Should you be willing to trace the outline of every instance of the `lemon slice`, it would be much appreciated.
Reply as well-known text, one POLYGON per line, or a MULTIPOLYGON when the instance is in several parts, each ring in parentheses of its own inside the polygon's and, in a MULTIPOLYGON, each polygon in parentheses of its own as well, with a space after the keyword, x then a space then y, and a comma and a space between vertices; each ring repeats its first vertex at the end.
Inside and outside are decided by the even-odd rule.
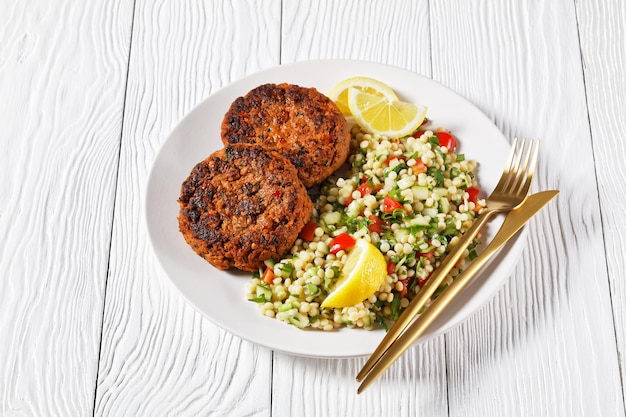
POLYGON ((329 98, 335 102, 344 115, 349 115, 351 114, 348 103, 348 88, 354 88, 363 92, 380 96, 392 100, 398 100, 396 93, 387 85, 384 83, 372 78, 358 76, 343 80, 333 87, 329 94, 329 98))
POLYGON ((350 110, 356 121, 362 128, 370 133, 390 137, 404 137, 414 132, 422 124, 428 109, 424 106, 415 105, 397 100, 390 100, 384 97, 367 93, 354 88, 348 88, 348 102, 350 110))
POLYGON ((321 307, 348 307, 356 305, 369 297, 379 289, 385 280, 387 273, 387 266, 383 255, 375 246, 363 239, 358 239, 355 246, 348 255, 340 277, 337 281, 334 289, 321 304, 321 307))

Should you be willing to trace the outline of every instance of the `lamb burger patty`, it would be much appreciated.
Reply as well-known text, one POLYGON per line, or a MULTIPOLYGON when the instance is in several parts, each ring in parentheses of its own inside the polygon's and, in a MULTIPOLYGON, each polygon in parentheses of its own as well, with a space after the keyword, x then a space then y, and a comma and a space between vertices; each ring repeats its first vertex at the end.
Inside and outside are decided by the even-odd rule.
POLYGON ((263 261, 271 258, 278 259, 291 248, 304 224, 309 220, 313 206, 306 189, 298 178, 298 172, 286 158, 275 152, 253 144, 233 144, 215 152, 195 166, 181 187, 179 220, 179 228, 186 241, 197 254, 219 269, 236 268, 252 272, 263 265, 263 261))
POLYGON ((236 99, 224 117, 221 128, 222 140, 225 145, 237 143, 255 143, 276 151, 287 157, 298 170, 300 180, 307 188, 320 183, 340 167, 348 156, 350 144, 350 136, 348 123, 334 102, 314 88, 308 88, 286 83, 280 84, 265 84, 255 88, 244 96, 236 99))

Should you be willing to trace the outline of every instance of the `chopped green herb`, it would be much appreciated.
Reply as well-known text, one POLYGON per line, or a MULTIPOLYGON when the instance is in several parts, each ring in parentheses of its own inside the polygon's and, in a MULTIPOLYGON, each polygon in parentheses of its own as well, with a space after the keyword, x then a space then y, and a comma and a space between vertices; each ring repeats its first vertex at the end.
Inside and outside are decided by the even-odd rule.
POLYGON ((289 263, 282 263, 278 265, 280 266, 279 267, 285 274, 286 272, 287 276, 291 276, 291 275, 295 269, 294 265, 293 265, 289 263))
POLYGON ((448 286, 448 285, 449 284, 445 283, 441 285, 437 289, 433 294, 433 298, 437 298, 448 286))
POLYGON ((385 319, 383 316, 377 313, 376 312, 375 319, 377 324, 387 332, 389 329, 385 319))
POLYGON ((432 167, 428 169, 428 175, 434 178, 438 187, 443 187, 445 178, 444 173, 440 170, 432 167))
POLYGON ((400 314, 400 297, 396 295, 393 299, 391 305, 391 309, 390 320, 397 320, 400 314))

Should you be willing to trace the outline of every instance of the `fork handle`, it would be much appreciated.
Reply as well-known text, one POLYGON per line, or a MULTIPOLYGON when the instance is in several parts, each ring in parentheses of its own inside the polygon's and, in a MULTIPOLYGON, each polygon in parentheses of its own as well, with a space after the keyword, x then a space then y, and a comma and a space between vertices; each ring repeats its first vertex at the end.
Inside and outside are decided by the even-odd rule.
POLYGON ((397 337, 401 335, 421 309, 422 309, 451 270, 461 257, 464 251, 475 238, 481 229, 493 215, 499 212, 498 210, 486 208, 467 231, 464 234, 438 267, 434 271, 426 283, 421 289, 389 330, 381 342, 365 364, 357 376, 355 380, 360 381, 367 375, 388 349, 397 337))
POLYGON ((497 245, 490 244, 480 256, 473 262, 469 266, 459 277, 457 277, 447 289, 429 305, 427 309, 417 318, 407 325, 405 330, 384 353, 384 361, 380 360, 374 365, 363 379, 362 383, 357 392, 360 393, 364 390, 409 348, 416 340, 420 338, 433 322, 442 312, 446 307, 471 280, 474 276, 489 260, 505 242, 501 242, 497 245))

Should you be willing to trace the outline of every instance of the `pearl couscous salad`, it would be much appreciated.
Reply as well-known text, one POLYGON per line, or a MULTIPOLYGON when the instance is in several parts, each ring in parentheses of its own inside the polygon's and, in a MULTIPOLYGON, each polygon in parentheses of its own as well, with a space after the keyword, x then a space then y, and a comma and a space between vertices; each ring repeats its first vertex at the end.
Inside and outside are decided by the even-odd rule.
MULTIPOLYGON (((349 173, 327 180, 313 197, 315 204, 311 220, 303 229, 288 255, 283 259, 266 262, 266 268, 255 273, 247 288, 248 299, 257 303, 262 314, 303 328, 331 330, 343 327, 371 329, 375 327, 387 328, 390 322, 396 320, 448 251, 471 225, 486 203, 480 198, 475 176, 476 162, 466 159, 462 153, 456 153, 456 138, 449 132, 439 129, 428 130, 428 122, 411 136, 392 138, 365 133, 357 124, 351 129, 351 150, 349 173), (332 291, 343 270, 346 259, 356 241, 367 240, 382 253, 386 261, 387 273, 380 288, 370 296, 352 306, 337 308, 321 307, 322 302, 332 291)), ((460 273, 463 263, 476 257, 475 241, 438 290, 435 297, 460 273)))

